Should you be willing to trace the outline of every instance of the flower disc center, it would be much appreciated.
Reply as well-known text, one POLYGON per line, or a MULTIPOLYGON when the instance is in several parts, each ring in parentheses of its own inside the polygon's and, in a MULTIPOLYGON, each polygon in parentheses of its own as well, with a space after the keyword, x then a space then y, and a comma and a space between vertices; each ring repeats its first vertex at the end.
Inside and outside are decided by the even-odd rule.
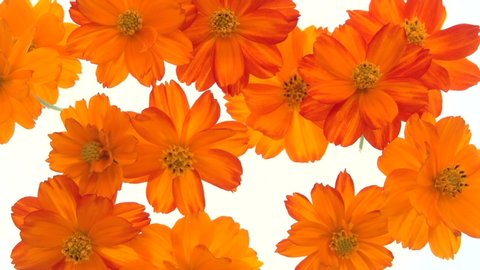
POLYGON ((185 171, 193 168, 193 155, 187 147, 176 145, 170 145, 164 154, 163 160, 165 165, 174 175, 178 176, 184 173, 185 171))
POLYGON ((416 18, 414 18, 410 20, 405 20, 404 25, 403 25, 407 35, 408 42, 412 44, 418 45, 422 45, 425 40, 427 36, 425 25, 415 17, 416 18))
POLYGON ((92 246, 91 239, 87 236, 79 232, 75 232, 71 237, 64 241, 63 248, 61 252, 65 256, 67 261, 73 262, 75 264, 85 261, 89 259, 92 253, 92 246))
POLYGON ((434 182, 434 188, 443 195, 446 195, 451 197, 455 197, 462 192, 464 188, 468 186, 466 182, 467 176, 464 171, 460 170, 459 165, 452 167, 448 167, 444 169, 435 177, 434 182))
POLYGON ((365 61, 365 62, 358 64, 355 68, 353 72, 353 78, 355 86, 358 90, 366 90, 374 87, 378 81, 381 75, 379 67, 371 63, 365 61))
POLYGON ((127 10, 118 16, 117 25, 120 31, 124 34, 130 36, 134 35, 134 34, 142 29, 143 25, 143 20, 139 12, 135 10, 127 10))
POLYGON ((297 108, 299 107, 301 103, 307 95, 307 88, 308 86, 301 77, 296 74, 295 74, 287 81, 283 83, 284 92, 284 96, 289 106, 293 108, 297 108))
POLYGON ((233 11, 226 9, 220 9, 222 10, 215 11, 210 18, 210 25, 213 32, 218 35, 222 37, 228 37, 235 32, 236 28, 239 24, 238 20, 236 16, 233 11))
POLYGON ((344 258, 348 257, 351 253, 355 251, 358 245, 357 236, 353 234, 347 234, 343 229, 339 231, 334 233, 333 233, 331 241, 329 246, 331 250, 335 252, 339 257, 344 258))

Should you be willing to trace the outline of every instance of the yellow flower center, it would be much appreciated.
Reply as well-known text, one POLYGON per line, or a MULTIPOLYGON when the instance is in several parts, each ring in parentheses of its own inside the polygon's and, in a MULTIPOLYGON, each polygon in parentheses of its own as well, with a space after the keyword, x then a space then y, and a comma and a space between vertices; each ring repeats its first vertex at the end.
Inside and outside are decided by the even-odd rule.
POLYGON ((66 257, 66 261, 72 262, 75 264, 85 261, 89 259, 92 253, 92 246, 91 239, 83 233, 75 232, 71 237, 64 241, 63 247, 61 253, 66 257))
POLYGON ((137 32, 142 29, 143 25, 143 20, 139 12, 135 10, 127 10, 118 16, 117 24, 120 31, 124 34, 130 36, 134 35, 137 32))
POLYGON ((182 175, 185 171, 193 168, 193 155, 187 147, 176 145, 170 145, 167 149, 164 154, 163 160, 166 167, 176 176, 182 175))
POLYGON ((434 179, 434 188, 443 195, 446 195, 451 197, 455 197, 462 192, 465 187, 469 187, 466 181, 467 176, 464 171, 460 169, 459 165, 452 167, 448 167, 442 170, 434 179))
POLYGON ((353 72, 353 78, 355 87, 359 90, 366 90, 374 87, 378 81, 381 75, 379 67, 366 61, 365 62, 358 64, 355 68, 353 72))
POLYGON ((226 9, 220 9, 222 10, 215 11, 210 18, 210 25, 213 32, 219 36, 223 37, 227 37, 231 36, 231 34, 235 32, 236 28, 239 24, 238 20, 236 16, 233 11, 226 9))
POLYGON ((291 108, 299 108, 300 105, 303 100, 307 95, 307 88, 308 86, 301 77, 296 74, 295 74, 287 81, 283 83, 284 92, 284 96, 288 104, 291 108))
POLYGON ((427 34, 424 23, 420 22, 417 17, 412 18, 414 19, 409 20, 405 20, 404 25, 403 25, 407 35, 408 42, 412 44, 418 45, 422 45, 425 40, 427 36, 427 34))
POLYGON ((83 147, 81 151, 82 158, 86 161, 88 162, 92 162, 100 160, 102 158, 108 157, 108 153, 104 150, 103 151, 103 146, 100 142, 96 141, 91 141, 86 143, 83 147))
POLYGON ((333 235, 329 246, 331 250, 335 252, 339 257, 343 258, 347 258, 351 253, 355 251, 358 245, 357 236, 353 234, 347 234, 343 229, 339 231, 334 233, 333 234, 333 235))

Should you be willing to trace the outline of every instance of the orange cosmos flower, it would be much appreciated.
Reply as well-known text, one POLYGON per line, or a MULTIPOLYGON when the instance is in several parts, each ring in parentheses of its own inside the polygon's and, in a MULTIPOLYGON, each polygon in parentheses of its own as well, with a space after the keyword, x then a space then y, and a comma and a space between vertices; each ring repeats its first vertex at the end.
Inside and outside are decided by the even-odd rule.
POLYGON ((30 35, 28 51, 34 54, 33 63, 27 64, 41 66, 41 68, 37 68, 33 76, 34 83, 32 85, 32 89, 36 96, 51 104, 56 103, 58 98, 58 87, 67 88, 73 86, 78 78, 78 75, 81 71, 81 66, 79 61, 68 53, 65 50, 66 38, 75 27, 75 25, 70 23, 64 23, 64 12, 62 8, 58 3, 47 0, 40 0, 33 7, 29 0, 5 0, 0 5, 0 16, 9 26, 15 39, 25 35, 30 35), (47 55, 52 53, 58 54, 57 59, 53 59, 47 55), (36 51, 41 48, 42 50, 36 51))
POLYGON ((292 0, 236 1, 204 0, 193 0, 197 10, 196 18, 184 31, 192 41, 194 48, 194 56, 190 63, 177 67, 177 73, 180 80, 189 84, 196 81, 196 88, 200 90, 206 90, 215 83, 227 94, 238 94, 240 90, 248 81, 248 75, 252 74, 260 78, 267 78, 273 76, 279 69, 282 63, 281 55, 275 45, 285 39, 290 31, 295 27, 298 15, 292 0))
POLYGON ((383 25, 390 23, 398 25, 405 29, 407 37, 409 43, 428 49, 432 58, 432 64, 422 79, 427 86, 433 89, 451 90, 464 90, 480 82, 480 70, 475 64, 465 58, 476 51, 480 42, 479 33, 480 29, 478 25, 460 24, 445 29, 441 29, 446 17, 446 11, 441 0, 426 0, 422 1, 412 0, 402 1, 398 0, 394 1, 371 0, 369 11, 349 11, 350 19, 347 23, 352 25, 356 28, 369 40, 383 25))
POLYGON ((428 243, 433 253, 437 256, 443 258, 452 258, 460 246, 460 237, 462 232, 476 238, 480 238, 480 203, 478 196, 480 189, 480 153, 476 147, 469 143, 471 134, 463 119, 459 117, 449 117, 442 119, 436 123, 433 117, 425 115, 420 118, 414 115, 407 123, 405 133, 405 139, 398 138, 385 148, 378 162, 379 167, 386 176, 385 188, 387 203, 384 212, 388 215, 389 229, 392 236, 405 247, 420 249, 428 243))
POLYGON ((153 85, 162 78, 165 72, 164 60, 177 65, 187 63, 191 57, 192 45, 186 36, 179 29, 185 21, 185 12, 176 0, 128 0, 124 1, 106 0, 77 0, 72 2, 70 13, 72 18, 80 27, 74 30, 68 39, 68 47, 82 58, 97 64, 97 79, 106 87, 112 87, 124 81, 129 73, 145 86, 153 85))
POLYGON ((312 203, 303 194, 295 193, 287 197, 286 206, 289 213, 297 222, 289 229, 289 237, 283 240, 277 244, 277 252, 287 257, 297 257, 308 256, 294 269, 298 270, 317 269, 344 269, 348 270, 383 269, 391 265, 393 254, 383 246, 391 242, 387 228, 387 218, 379 213, 385 202, 382 189, 376 186, 365 187, 355 196, 353 181, 348 173, 342 171, 337 178, 335 188, 316 183, 311 193, 312 203))
POLYGON ((325 34, 319 36, 314 46, 314 54, 308 57, 301 63, 299 68, 300 74, 309 86, 308 94, 314 99, 319 101, 322 106, 308 102, 302 105, 302 114, 309 119, 325 119, 324 130, 326 138, 331 142, 345 146, 352 145, 362 134, 375 147, 381 149, 390 141, 397 136, 400 128, 400 120, 405 120, 412 114, 424 108, 428 100, 428 90, 419 79, 428 68, 431 59, 426 57, 427 51, 417 47, 408 47, 407 39, 402 28, 392 25, 387 25, 380 30, 367 45, 361 35, 350 26, 346 25, 335 30, 332 36, 325 34))
POLYGON ((43 48, 29 52, 28 51, 32 39, 33 33, 30 31, 18 38, 13 35, 8 26, 4 20, 0 20, 0 37, 2 41, 0 45, 0 143, 7 143, 13 135, 16 122, 25 128, 30 129, 35 126, 35 120, 41 113, 42 106, 33 90, 33 85, 42 83, 44 81, 54 81, 59 72, 59 66, 54 66, 47 64, 49 61, 56 62, 58 54, 51 50, 43 48))
POLYGON ((180 269, 210 270, 214 269, 247 270, 259 269, 262 264, 258 259, 254 250, 249 247, 249 239, 248 232, 242 228, 231 217, 220 217, 213 220, 204 212, 185 216, 176 222, 172 229, 160 224, 152 224, 144 228, 141 235, 132 244, 136 251, 143 256, 144 260, 131 263, 121 270, 134 270, 139 268, 152 270, 161 269, 169 270, 180 269))
POLYGON ((71 107, 62 111, 61 116, 66 128, 66 132, 58 132, 50 134, 52 150, 49 155, 48 161, 52 170, 63 173, 73 179, 78 183, 81 194, 92 193, 112 198, 120 188, 124 179, 124 167, 134 162, 137 156, 136 149, 137 140, 132 129, 129 116, 122 112, 115 106, 111 106, 108 97, 104 95, 96 95, 90 99, 88 109, 85 100, 78 101, 75 107, 71 107))
POLYGON ((148 176, 147 193, 148 200, 157 212, 169 213, 178 207, 181 213, 185 214, 204 210, 205 204, 201 179, 225 190, 234 191, 240 183, 242 171, 242 166, 237 157, 246 151, 248 140, 245 127, 237 122, 225 122, 217 123, 220 113, 219 105, 210 92, 205 92, 190 108, 185 94, 179 85, 173 81, 153 88, 150 100, 150 108, 146 109, 133 119, 133 126, 143 140, 138 146, 138 158, 134 165, 126 167, 126 176, 133 178, 148 176))
MULTIPOLYGON (((308 86, 297 72, 298 64, 304 55, 312 53, 313 47, 316 37, 316 27, 309 27, 303 31, 297 28, 292 31, 286 40, 278 45, 279 49, 284 60, 282 67, 271 79, 261 79, 250 75, 250 83, 242 91, 247 108, 246 122, 249 127, 261 132, 271 139, 272 147, 260 147, 256 150, 267 156, 270 150, 280 144, 276 141, 281 141, 281 151, 284 147, 291 160, 298 162, 303 162, 319 160, 323 155, 328 144, 319 123, 315 123, 303 117, 300 113, 301 104, 308 101, 307 90, 308 86)), ((234 106, 239 106, 238 97, 230 97, 225 98, 230 101, 227 105, 230 111, 239 110, 234 106)), ((257 142, 268 141, 267 137, 257 142)))
POLYGON ((20 200, 13 207, 13 215, 15 223, 20 230, 21 241, 14 248, 11 255, 16 269, 28 270, 47 269, 117 269, 129 261, 138 260, 138 255, 127 243, 136 237, 144 226, 149 224, 148 214, 144 212, 144 206, 134 203, 127 203, 117 204, 106 198, 93 195, 80 195, 78 188, 72 180, 63 176, 57 176, 40 184, 38 197, 27 197, 20 200))

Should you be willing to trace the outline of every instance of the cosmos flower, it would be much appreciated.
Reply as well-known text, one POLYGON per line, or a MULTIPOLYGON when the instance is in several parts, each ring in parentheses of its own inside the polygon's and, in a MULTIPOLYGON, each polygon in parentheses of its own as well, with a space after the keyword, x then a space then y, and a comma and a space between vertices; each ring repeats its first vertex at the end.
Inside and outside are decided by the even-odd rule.
POLYGON ((384 247, 391 242, 391 238, 388 234, 387 225, 387 218, 380 213, 385 201, 382 189, 377 186, 370 186, 362 189, 356 196, 352 179, 348 173, 342 171, 337 178, 335 188, 316 183, 311 192, 311 201, 303 195, 298 193, 288 196, 285 203, 289 214, 297 221, 289 231, 289 237, 283 240, 277 244, 277 252, 287 257, 299 257, 308 256, 294 269, 299 270, 324 269, 343 269, 347 270, 370 269, 383 269, 391 265, 393 257, 392 253, 384 247))

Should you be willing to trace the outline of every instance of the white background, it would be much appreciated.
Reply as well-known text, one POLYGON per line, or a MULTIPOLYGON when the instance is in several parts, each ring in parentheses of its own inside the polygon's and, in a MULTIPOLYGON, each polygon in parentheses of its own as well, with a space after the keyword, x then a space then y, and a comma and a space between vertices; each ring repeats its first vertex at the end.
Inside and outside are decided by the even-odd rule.
MULTIPOLYGON (((263 270, 292 270, 302 258, 288 258, 274 253, 276 243, 288 236, 287 231, 294 220, 288 216, 283 202, 286 195, 296 192, 309 196, 314 183, 318 182, 333 185, 337 174, 345 168, 352 175, 358 191, 362 187, 373 184, 382 185, 384 178, 377 168, 376 162, 380 152, 366 144, 360 153, 358 143, 348 148, 329 146, 324 158, 318 162, 305 164, 291 162, 284 153, 273 159, 265 160, 258 156, 250 149, 241 159, 244 171, 241 185, 236 193, 227 192, 204 183, 207 206, 206 211, 213 218, 223 215, 231 216, 250 232, 251 245, 257 252, 259 257, 264 263, 263 270)), ((26 130, 17 126, 14 136, 7 145, 0 145, 0 240, 0 269, 13 269, 10 257, 11 249, 20 240, 19 231, 13 224, 10 217, 12 205, 19 199, 25 196, 36 196, 39 183, 54 175, 46 161, 50 148, 48 134, 57 131, 63 131, 64 128, 57 111, 45 109, 37 122, 37 126, 32 130, 26 130)), ((140 111, 147 106, 149 90, 130 78, 115 89, 104 89, 97 82, 95 76, 95 67, 83 61, 83 71, 80 80, 74 88, 61 91, 58 107, 67 107, 74 104, 74 100, 87 99, 97 93, 106 93, 110 98, 111 102, 125 110, 140 111)), ((462 246, 454 260, 442 260, 432 255, 428 247, 420 251, 403 250, 399 244, 393 244, 389 246, 395 257, 392 269, 434 269, 438 270, 457 269, 475 270, 479 268, 480 239, 473 239, 464 235, 462 246)), ((336 26, 343 23, 347 17, 346 9, 368 9, 368 0, 296 0, 301 15, 299 25, 302 28, 312 25, 328 27, 332 30, 336 26)), ((480 86, 461 92, 450 92, 444 95, 444 108, 442 116, 461 115, 469 124, 473 134, 472 143, 480 146, 480 86)), ((444 28, 461 23, 480 24, 479 14, 480 8, 478 0, 444 0, 448 15, 444 28)), ((131 185, 126 183, 118 197, 118 201, 135 201, 146 205, 153 222, 165 224, 171 226, 180 216, 177 211, 167 215, 154 213, 146 201, 144 184, 131 185)), ((193 86, 189 87, 183 86, 192 103, 199 95, 193 86)), ((165 80, 176 79, 173 66, 168 66, 165 80)), ((211 89, 219 101, 223 104, 221 91, 215 87, 211 89)), ((480 65, 480 52, 469 58, 480 65)), ((58 0, 67 9, 69 0, 58 0)), ((222 120, 230 119, 223 108, 222 120)))

